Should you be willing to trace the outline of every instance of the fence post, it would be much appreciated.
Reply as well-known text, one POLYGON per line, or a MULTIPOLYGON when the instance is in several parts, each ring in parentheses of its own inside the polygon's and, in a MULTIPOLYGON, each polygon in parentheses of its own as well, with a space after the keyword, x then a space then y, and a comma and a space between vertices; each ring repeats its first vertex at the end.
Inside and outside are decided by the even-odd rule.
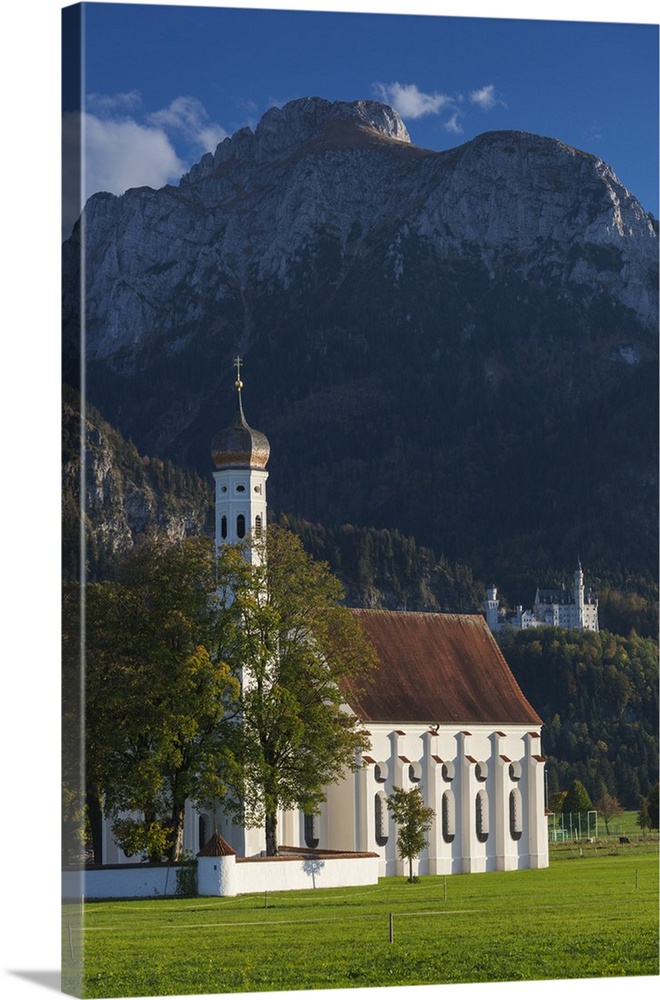
POLYGON ((391 911, 389 914, 389 943, 393 943, 393 914, 391 911))

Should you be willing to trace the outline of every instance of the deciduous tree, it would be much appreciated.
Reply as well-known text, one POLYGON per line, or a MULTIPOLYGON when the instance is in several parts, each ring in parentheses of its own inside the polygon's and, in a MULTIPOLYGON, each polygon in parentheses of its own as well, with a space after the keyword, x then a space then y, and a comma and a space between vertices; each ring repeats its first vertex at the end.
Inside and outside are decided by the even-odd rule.
POLYGON ((277 811, 296 807, 313 814, 324 799, 323 786, 337 782, 347 769, 357 769, 361 753, 368 747, 368 736, 359 720, 344 709, 341 679, 355 674, 366 675, 376 661, 374 651, 345 605, 342 586, 325 565, 307 556, 298 538, 282 528, 270 526, 265 540, 252 542, 258 556, 254 564, 247 561, 241 547, 221 548, 218 560, 219 599, 229 625, 223 633, 232 637, 232 645, 223 647, 223 655, 242 685, 233 710, 240 722, 230 728, 228 737, 232 756, 231 790, 224 803, 246 827, 265 827, 267 854, 278 854, 277 811))
POLYGON ((609 836, 609 823, 615 816, 623 813, 623 808, 617 798, 605 792, 594 804, 594 807, 602 817, 606 826, 606 831, 609 836))
POLYGON ((204 804, 226 791, 223 779, 227 754, 224 730, 238 687, 223 656, 222 610, 216 599, 214 546, 209 538, 193 538, 173 543, 159 536, 142 542, 123 562, 118 579, 86 587, 86 747, 89 774, 103 791, 105 813, 113 817, 115 835, 128 854, 145 852, 152 859, 177 858, 182 852, 184 808, 187 799, 204 804))
POLYGON ((402 859, 407 859, 409 864, 409 876, 408 881, 414 881, 412 864, 414 859, 418 858, 424 848, 429 843, 426 836, 435 815, 433 808, 424 805, 423 797, 419 787, 415 787, 408 790, 395 786, 392 793, 387 799, 387 804, 395 821, 399 826, 397 837, 397 848, 402 859))

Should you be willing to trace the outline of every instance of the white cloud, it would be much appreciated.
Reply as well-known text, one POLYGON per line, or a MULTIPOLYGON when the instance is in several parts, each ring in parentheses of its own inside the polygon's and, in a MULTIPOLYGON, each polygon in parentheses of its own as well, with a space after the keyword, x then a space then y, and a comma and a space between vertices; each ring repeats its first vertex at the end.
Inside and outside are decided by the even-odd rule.
POLYGON ((493 84, 490 84, 471 92, 469 97, 470 101, 478 106, 484 111, 488 111, 497 105, 502 103, 495 95, 495 88, 493 84))
POLYGON ((212 151, 228 134, 221 126, 211 121, 202 103, 194 97, 177 97, 168 107, 149 114, 144 112, 141 95, 136 90, 112 95, 92 94, 87 101, 87 111, 67 114, 63 122, 63 223, 66 231, 75 222, 85 201, 94 193, 104 191, 119 195, 131 187, 146 186, 158 188, 168 183, 176 183, 203 152, 212 151))
POLYGON ((460 122, 460 113, 455 111, 448 120, 443 123, 445 130, 453 134, 462 134, 464 130, 460 122))
POLYGON ((201 101, 195 98, 182 96, 177 98, 166 108, 153 113, 148 116, 148 122, 167 131, 177 133, 186 139, 200 146, 203 151, 213 151, 220 142, 227 136, 227 132, 219 125, 209 121, 209 117, 201 101))
POLYGON ((425 93, 419 90, 416 84, 402 84, 395 82, 390 84, 374 83, 374 90, 379 99, 391 105, 405 119, 416 119, 428 115, 447 115, 442 123, 443 129, 453 134, 463 134, 462 120, 470 103, 488 112, 497 106, 505 106, 501 100, 497 97, 494 84, 489 84, 471 92, 467 98, 462 94, 449 95, 438 93, 425 93))
POLYGON ((105 190, 118 195, 131 187, 146 185, 156 188, 179 178, 185 170, 185 165, 179 158, 165 131, 160 128, 142 125, 133 120, 104 120, 89 114, 84 114, 82 118, 85 158, 84 166, 85 186, 85 198, 96 191, 105 190))
POLYGON ((389 84, 375 84, 374 89, 381 99, 392 106, 403 118, 416 119, 429 114, 438 114, 449 106, 453 105, 454 100, 446 95, 437 93, 429 94, 420 91, 415 84, 402 84, 396 82, 389 84))
POLYGON ((139 109, 142 104, 141 94, 136 90, 133 91, 113 94, 112 95, 95 93, 91 94, 87 97, 86 105, 88 110, 101 116, 120 112, 133 111, 139 109))

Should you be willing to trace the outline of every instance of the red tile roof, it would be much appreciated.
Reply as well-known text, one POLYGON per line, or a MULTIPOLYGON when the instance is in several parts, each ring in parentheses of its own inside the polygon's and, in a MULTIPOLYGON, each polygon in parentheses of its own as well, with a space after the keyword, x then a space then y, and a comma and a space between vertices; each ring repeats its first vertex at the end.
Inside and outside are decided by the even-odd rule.
POLYGON ((376 649, 379 661, 374 674, 365 679, 347 679, 345 686, 346 699, 355 713, 365 722, 419 723, 508 724, 539 725, 542 721, 524 696, 482 616, 351 609, 376 649))
POLYGON ((206 843, 198 853, 197 857, 214 857, 236 855, 237 853, 225 839, 216 832, 206 843))

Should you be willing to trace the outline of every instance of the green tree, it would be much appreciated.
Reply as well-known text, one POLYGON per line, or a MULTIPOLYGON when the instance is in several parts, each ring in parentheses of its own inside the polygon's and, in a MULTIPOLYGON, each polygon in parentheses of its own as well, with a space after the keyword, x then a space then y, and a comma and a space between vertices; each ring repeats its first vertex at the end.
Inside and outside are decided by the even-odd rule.
POLYGON ((428 842, 426 835, 435 816, 434 810, 430 807, 425 806, 420 787, 415 787, 407 790, 394 786, 393 792, 387 799, 387 805, 395 821, 399 827, 397 838, 397 848, 402 859, 407 859, 409 864, 409 883, 414 881, 412 866, 413 860, 418 857, 428 842))
POLYGON ((580 781, 576 779, 571 784, 564 799, 562 810, 563 814, 574 813, 585 813, 592 809, 592 805, 591 800, 584 786, 580 781))
POLYGON ((638 825, 642 831, 644 833, 652 827, 651 818, 649 810, 649 801, 648 797, 641 797, 637 819, 638 825))
POLYGON ((146 853, 151 859, 176 858, 182 853, 185 800, 206 804, 225 791, 223 776, 228 753, 224 733, 238 687, 223 656, 222 612, 215 595, 215 554, 212 540, 194 537, 174 544, 162 537, 152 537, 135 548, 123 562, 118 579, 86 587, 86 652, 85 687, 87 775, 88 784, 102 791, 106 814, 113 818, 113 831, 127 854, 146 853))
POLYGON ((594 806, 605 822, 607 835, 609 835, 609 822, 617 815, 619 815, 624 811, 618 799, 608 793, 604 793, 600 798, 595 801, 594 806))
POLYGON ((659 783, 656 781, 654 785, 649 789, 648 800, 648 810, 650 822, 649 825, 651 829, 657 830, 659 827, 659 783))
POLYGON ((278 854, 277 811, 297 807, 308 814, 316 812, 324 798, 323 786, 338 782, 347 769, 358 769, 360 755, 369 746, 369 738, 360 721, 343 709, 342 679, 366 676, 375 663, 375 652, 348 609, 343 604, 343 588, 324 563, 316 562, 306 554, 298 537, 274 525, 269 527, 266 539, 250 543, 256 549, 254 564, 246 561, 243 546, 221 548, 218 559, 217 574, 219 600, 224 612, 223 634, 232 640, 222 651, 241 687, 233 709, 240 723, 229 727, 228 738, 232 761, 226 807, 244 826, 265 828, 267 855, 278 854))

